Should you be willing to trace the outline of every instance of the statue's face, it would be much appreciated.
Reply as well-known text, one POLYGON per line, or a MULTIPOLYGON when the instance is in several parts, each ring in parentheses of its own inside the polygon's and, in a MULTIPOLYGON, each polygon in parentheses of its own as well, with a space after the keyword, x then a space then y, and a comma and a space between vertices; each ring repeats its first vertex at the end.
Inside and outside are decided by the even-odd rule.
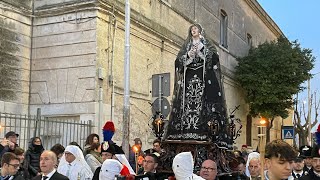
POLYGON ((199 37, 200 33, 200 29, 196 26, 192 26, 191 29, 192 38, 193 37, 199 37))

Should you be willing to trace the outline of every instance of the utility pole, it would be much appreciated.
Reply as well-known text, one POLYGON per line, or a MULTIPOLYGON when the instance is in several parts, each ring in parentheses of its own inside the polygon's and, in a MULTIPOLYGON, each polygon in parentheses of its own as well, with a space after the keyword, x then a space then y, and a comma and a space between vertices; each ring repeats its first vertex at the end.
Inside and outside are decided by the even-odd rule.
POLYGON ((308 122, 308 137, 309 145, 312 146, 311 133, 311 124, 312 126, 311 119, 311 107, 312 109, 311 105, 312 107, 311 101, 311 97, 310 88, 311 90, 310 83, 310 77, 308 80, 308 116, 307 114, 308 122))
POLYGON ((125 56, 124 65, 124 95, 123 116, 123 133, 122 144, 122 148, 125 153, 127 159, 129 159, 129 136, 130 132, 129 128, 130 120, 130 5, 129 0, 126 0, 125 7, 125 53, 124 58, 125 56))

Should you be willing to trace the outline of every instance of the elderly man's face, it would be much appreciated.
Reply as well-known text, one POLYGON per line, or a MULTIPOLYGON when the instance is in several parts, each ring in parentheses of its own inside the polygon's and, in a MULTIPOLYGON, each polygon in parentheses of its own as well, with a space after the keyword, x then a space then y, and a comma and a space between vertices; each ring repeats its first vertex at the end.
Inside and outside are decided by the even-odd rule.
POLYGON ((261 168, 259 159, 252 159, 249 163, 248 169, 250 174, 252 177, 256 177, 260 175, 260 172, 261 168))
POLYGON ((40 166, 41 172, 42 172, 46 175, 53 171, 56 165, 57 165, 57 161, 55 155, 54 156, 53 152, 46 151, 42 153, 40 157, 40 166))
POLYGON ((217 167, 215 162, 211 160, 205 160, 202 164, 200 171, 200 176, 205 179, 208 180, 214 180, 216 178, 217 172, 217 167))

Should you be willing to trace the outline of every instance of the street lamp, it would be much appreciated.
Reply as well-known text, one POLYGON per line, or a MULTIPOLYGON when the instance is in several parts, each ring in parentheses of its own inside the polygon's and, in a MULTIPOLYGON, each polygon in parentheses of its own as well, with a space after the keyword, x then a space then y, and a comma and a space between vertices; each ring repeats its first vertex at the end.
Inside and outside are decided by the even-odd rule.
POLYGON ((260 138, 259 147, 260 154, 261 170, 261 180, 265 180, 264 173, 264 161, 265 151, 265 147, 266 141, 265 143, 266 129, 269 122, 267 118, 263 117, 260 117, 258 129, 258 137, 260 138))

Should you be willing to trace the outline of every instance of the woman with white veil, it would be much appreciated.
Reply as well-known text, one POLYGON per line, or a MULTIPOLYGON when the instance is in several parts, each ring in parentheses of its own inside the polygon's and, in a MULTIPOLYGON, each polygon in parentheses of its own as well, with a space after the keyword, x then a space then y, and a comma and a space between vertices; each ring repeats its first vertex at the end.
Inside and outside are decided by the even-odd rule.
POLYGON ((68 145, 65 150, 64 154, 62 157, 57 170, 60 173, 66 176, 71 180, 76 180, 80 179, 81 180, 85 180, 92 179, 93 175, 93 174, 89 166, 86 162, 84 158, 83 154, 79 147, 72 145, 68 145))

